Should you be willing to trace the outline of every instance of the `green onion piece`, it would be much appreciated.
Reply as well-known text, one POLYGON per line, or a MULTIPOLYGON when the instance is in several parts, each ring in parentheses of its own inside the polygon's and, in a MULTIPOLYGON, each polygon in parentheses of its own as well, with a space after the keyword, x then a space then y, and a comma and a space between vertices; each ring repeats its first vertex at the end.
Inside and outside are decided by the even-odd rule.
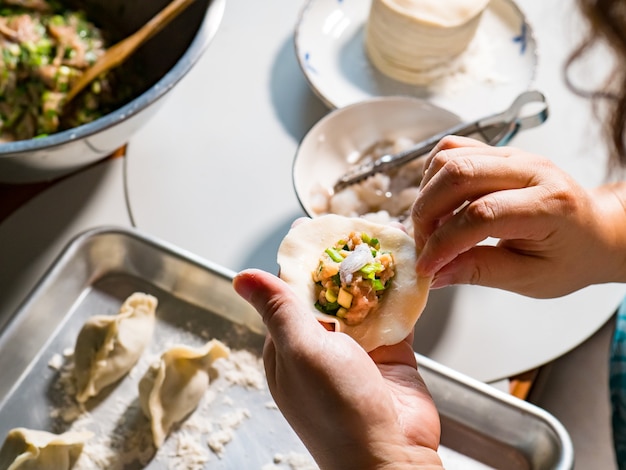
POLYGON ((381 279, 373 279, 372 282, 372 284, 375 290, 377 291, 381 291, 385 289, 387 287, 379 280, 381 279))
POLYGON ((380 263, 370 263, 361 268, 360 271, 366 278, 370 279, 374 279, 375 275, 380 272, 384 271, 384 266, 380 263))
POLYGON ((336 249, 331 247, 332 248, 327 248, 325 251, 334 262, 341 263, 344 259, 341 255, 336 249))
POLYGON ((65 20, 63 16, 58 14, 53 16, 52 16, 49 21, 50 24, 54 26, 64 26, 65 24, 65 20))

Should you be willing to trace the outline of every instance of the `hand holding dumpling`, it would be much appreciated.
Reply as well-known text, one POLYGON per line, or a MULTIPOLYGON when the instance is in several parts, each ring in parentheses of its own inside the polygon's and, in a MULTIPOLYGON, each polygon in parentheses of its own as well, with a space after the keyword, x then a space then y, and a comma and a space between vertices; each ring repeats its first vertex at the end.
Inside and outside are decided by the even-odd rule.
POLYGON ((241 296, 253 305, 262 316, 269 333, 264 350, 264 362, 270 391, 281 411, 303 441, 321 468, 330 469, 365 468, 401 468, 442 469, 436 450, 439 443, 440 427, 439 416, 418 370, 411 342, 412 335, 395 345, 380 347, 368 353, 347 334, 327 331, 310 312, 310 307, 281 279, 259 270, 249 270, 238 274, 234 280, 234 287, 241 296))

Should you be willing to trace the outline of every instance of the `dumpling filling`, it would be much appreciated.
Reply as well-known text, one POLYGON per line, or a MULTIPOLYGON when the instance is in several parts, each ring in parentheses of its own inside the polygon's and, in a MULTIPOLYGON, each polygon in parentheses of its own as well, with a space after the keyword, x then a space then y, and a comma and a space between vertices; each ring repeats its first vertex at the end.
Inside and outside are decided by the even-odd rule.
POLYGON ((351 326, 360 324, 372 312, 377 308, 384 292, 390 285, 395 273, 394 260, 391 252, 381 250, 379 240, 365 233, 352 232, 344 239, 340 239, 332 246, 325 249, 320 258, 317 267, 311 275, 315 284, 316 299, 315 307, 323 313, 336 316, 351 326))

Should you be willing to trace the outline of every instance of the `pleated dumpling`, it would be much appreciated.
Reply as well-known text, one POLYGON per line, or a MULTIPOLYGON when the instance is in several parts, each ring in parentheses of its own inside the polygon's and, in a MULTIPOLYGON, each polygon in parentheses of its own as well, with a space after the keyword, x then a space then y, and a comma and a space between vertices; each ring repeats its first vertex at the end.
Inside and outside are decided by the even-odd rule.
POLYGON ((67 432, 63 434, 55 434, 44 431, 21 428, 13 428, 7 435, 0 451, 0 469, 7 470, 67 470, 71 469, 79 457, 86 441, 92 437, 92 432, 67 432))
POLYGON ((74 354, 75 359, 76 397, 78 402, 83 403, 100 392, 105 387, 115 382, 128 373, 138 360, 150 341, 155 327, 155 313, 158 301, 155 297, 142 293, 135 293, 126 299, 116 315, 96 315, 87 320, 77 337, 74 354))
POLYGON ((165 440, 173 425, 183 420, 195 409, 208 388, 210 379, 209 372, 214 361, 229 356, 229 349, 218 340, 213 339, 200 348, 193 348, 185 346, 174 346, 163 353, 158 361, 151 366, 140 381, 139 386, 139 396, 140 404, 145 415, 150 419, 154 445, 159 448, 165 440))
POLYGON ((304 221, 291 228, 279 247, 277 259, 280 269, 280 277, 289 284, 296 294, 304 300, 311 311, 320 321, 333 325, 335 331, 346 333, 354 339, 368 352, 380 346, 397 344, 411 333, 426 304, 432 278, 417 277, 416 270, 417 253, 413 238, 399 228, 374 223, 361 218, 352 218, 331 214, 304 221))

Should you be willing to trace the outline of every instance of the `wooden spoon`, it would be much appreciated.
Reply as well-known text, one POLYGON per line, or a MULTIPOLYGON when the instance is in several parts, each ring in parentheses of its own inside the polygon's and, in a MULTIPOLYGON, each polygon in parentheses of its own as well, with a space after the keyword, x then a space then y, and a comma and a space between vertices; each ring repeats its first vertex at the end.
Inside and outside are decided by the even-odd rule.
POLYGON ((65 98, 64 106, 66 105, 86 86, 93 80, 104 72, 119 65, 141 45, 164 27, 195 0, 173 0, 136 32, 107 49, 90 68, 87 69, 71 87, 65 98))

